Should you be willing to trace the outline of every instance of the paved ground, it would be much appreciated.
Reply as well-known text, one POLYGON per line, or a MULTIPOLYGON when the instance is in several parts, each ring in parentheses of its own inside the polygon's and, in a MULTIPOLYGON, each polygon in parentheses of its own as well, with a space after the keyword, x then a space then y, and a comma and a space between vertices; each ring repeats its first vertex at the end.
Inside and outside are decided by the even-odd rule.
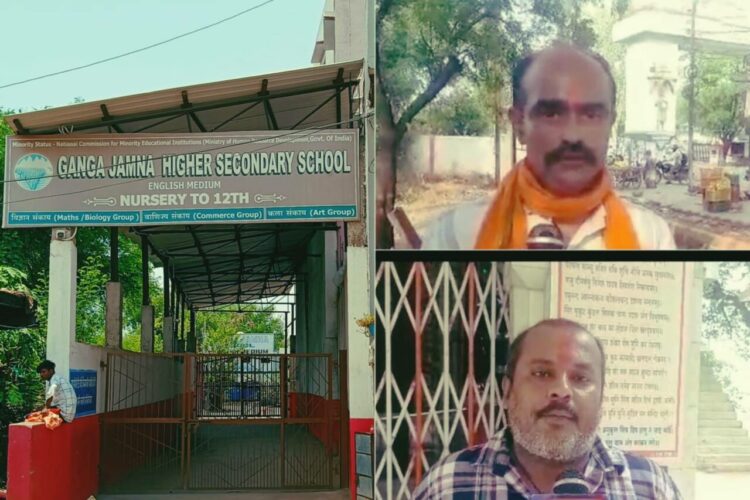
POLYGON ((688 193, 686 184, 681 185, 660 183, 657 187, 652 189, 624 190, 620 191, 621 196, 634 202, 654 206, 671 207, 725 221, 750 225, 750 201, 742 201, 731 212, 711 213, 703 211, 701 195, 693 195, 688 193))
MULTIPOLYGON (((750 201, 739 202, 730 212, 710 213, 703 209, 701 196, 688 194, 687 185, 661 183, 654 189, 625 190, 619 191, 620 195, 634 203, 644 206, 660 215, 672 226, 679 248, 744 249, 750 248, 750 201)), ((490 200, 495 187, 485 184, 473 185, 470 179, 444 179, 438 182, 404 183, 403 191, 398 194, 397 205, 403 208, 418 234, 424 238, 429 227, 443 214, 467 203, 482 199, 490 200)), ((405 248, 405 243, 397 232, 395 248, 405 248)))
POLYGON ((750 490, 750 474, 746 473, 711 473, 699 472, 696 474, 695 495, 695 500, 710 500, 728 498, 748 498, 744 495, 750 490))
POLYGON ((620 191, 620 195, 634 203, 644 206, 662 216, 672 227, 678 248, 701 249, 699 248, 725 250, 750 248, 750 201, 737 202, 729 212, 714 213, 708 212, 703 209, 701 196, 688 194, 686 185, 662 184, 653 189, 627 190, 620 191))
POLYGON ((98 495, 95 500, 208 500, 212 500, 218 498, 221 500, 277 500, 298 499, 341 500, 349 499, 349 490, 325 491, 297 492, 281 492, 277 491, 269 492, 254 492, 250 493, 228 492, 222 492, 181 493, 171 494, 145 495, 98 495))
MULTIPOLYGON (((192 489, 186 498, 196 499, 191 491, 241 490, 267 491, 282 484, 287 488, 302 487, 320 490, 331 484, 340 484, 336 465, 337 457, 329 459, 322 444, 312 436, 305 426, 288 424, 285 428, 285 445, 283 454, 281 448, 280 426, 276 425, 245 425, 241 426, 204 424, 197 427, 190 435, 191 447, 188 488, 192 489), (282 483, 279 457, 285 457, 285 476, 282 483)), ((166 498, 164 494, 182 490, 179 450, 174 448, 167 452, 152 456, 145 465, 133 469, 115 484, 109 484, 102 488, 106 492, 101 498, 123 499, 128 498, 166 498), (150 492, 151 496, 143 496, 137 492, 150 492)), ((274 492, 260 498, 278 499, 289 498, 289 492, 278 497, 279 492, 274 492)), ((309 498, 339 498, 323 496, 309 498)), ((132 435, 126 435, 126 439, 133 439, 132 435)))

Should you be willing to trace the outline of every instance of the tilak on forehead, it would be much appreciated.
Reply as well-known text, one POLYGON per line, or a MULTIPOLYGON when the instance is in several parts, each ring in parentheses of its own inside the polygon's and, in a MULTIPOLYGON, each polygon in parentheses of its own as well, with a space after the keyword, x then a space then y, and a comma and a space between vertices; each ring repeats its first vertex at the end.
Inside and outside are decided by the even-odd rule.
POLYGON ((606 99, 604 95, 597 96, 585 94, 597 94, 600 89, 592 79, 586 77, 588 70, 596 72, 601 71, 606 80, 606 72, 597 61, 587 55, 576 50, 565 48, 554 48, 541 52, 523 82, 527 90, 531 90, 532 81, 536 83, 537 92, 536 99, 553 100, 561 100, 570 105, 586 104, 606 99), (576 58, 576 60, 564 64, 559 55, 552 55, 552 51, 562 52, 566 56, 576 58))

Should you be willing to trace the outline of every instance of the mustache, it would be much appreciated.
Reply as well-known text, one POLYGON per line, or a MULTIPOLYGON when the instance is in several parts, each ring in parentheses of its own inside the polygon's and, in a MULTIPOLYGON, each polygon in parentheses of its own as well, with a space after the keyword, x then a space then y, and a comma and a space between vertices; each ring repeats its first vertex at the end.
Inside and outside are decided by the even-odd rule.
POLYGON ((549 414, 554 411, 564 412, 570 415, 571 418, 577 421, 578 419, 577 413, 568 405, 564 403, 556 402, 552 402, 537 412, 537 418, 543 417, 549 414))
POLYGON ((559 162, 567 155, 573 155, 580 156, 584 162, 592 165, 596 165, 596 158, 592 150, 585 146, 581 140, 574 143, 563 141, 561 145, 549 153, 545 154, 544 158, 545 166, 549 167, 559 162))

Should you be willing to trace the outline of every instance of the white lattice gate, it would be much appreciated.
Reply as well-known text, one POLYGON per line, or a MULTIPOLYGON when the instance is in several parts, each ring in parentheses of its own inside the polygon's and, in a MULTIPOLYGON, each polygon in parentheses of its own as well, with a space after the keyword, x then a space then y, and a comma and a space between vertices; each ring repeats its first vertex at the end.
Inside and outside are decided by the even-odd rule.
POLYGON ((483 442, 505 424, 499 382, 507 351, 508 300, 500 263, 434 262, 381 262, 376 277, 376 309, 377 321, 376 344, 376 456, 375 489, 376 499, 407 498, 432 464, 444 456, 467 446, 483 442))

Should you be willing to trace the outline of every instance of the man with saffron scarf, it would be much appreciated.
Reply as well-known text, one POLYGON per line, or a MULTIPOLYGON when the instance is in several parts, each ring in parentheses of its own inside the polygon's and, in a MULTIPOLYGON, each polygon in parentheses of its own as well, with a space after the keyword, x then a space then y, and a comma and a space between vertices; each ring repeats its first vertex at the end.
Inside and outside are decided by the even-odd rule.
MULTIPOLYGON (((605 162, 611 127, 615 120, 616 86, 608 64, 601 56, 574 46, 558 43, 519 60, 513 72, 513 103, 509 115, 519 141, 527 147, 527 155, 506 175, 489 205, 482 213, 477 205, 455 213, 450 236, 433 234, 427 238, 425 247, 444 249, 465 248, 473 241, 475 249, 526 249, 535 234, 553 234, 560 247, 572 249, 675 249, 675 242, 667 223, 658 215, 620 199, 615 192, 605 162), (471 219, 482 221, 478 229, 470 223, 471 219)), ((444 221, 440 230, 446 234, 444 221)))

